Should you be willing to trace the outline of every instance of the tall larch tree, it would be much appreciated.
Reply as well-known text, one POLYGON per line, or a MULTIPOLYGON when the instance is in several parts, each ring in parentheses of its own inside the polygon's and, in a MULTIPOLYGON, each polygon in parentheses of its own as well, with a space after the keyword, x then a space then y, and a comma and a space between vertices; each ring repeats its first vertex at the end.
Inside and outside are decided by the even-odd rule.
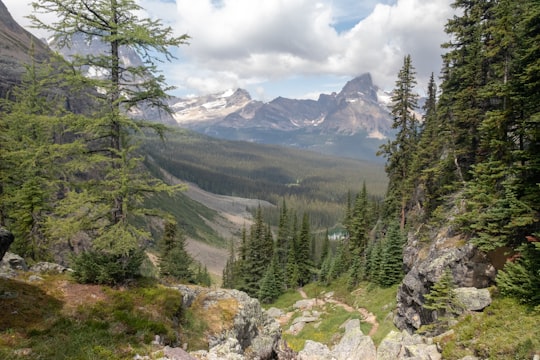
POLYGON ((159 20, 140 17, 143 9, 133 0, 40 0, 32 3, 36 14, 31 16, 35 27, 50 31, 58 47, 69 46, 74 36, 83 35, 88 43, 95 42, 107 45, 109 49, 106 53, 72 57, 70 61, 75 69, 91 68, 104 76, 81 79, 85 86, 95 89, 96 112, 92 116, 93 121, 87 123, 86 132, 93 135, 89 148, 93 156, 91 160, 95 166, 92 174, 93 180, 65 195, 65 216, 69 217, 69 209, 80 205, 92 210, 80 217, 79 226, 81 231, 92 231, 93 245, 97 250, 124 257, 130 255, 149 234, 142 228, 134 225, 133 218, 149 212, 142 209, 142 202, 146 193, 167 189, 163 183, 153 180, 142 171, 142 159, 135 155, 136 145, 133 134, 148 128, 162 134, 165 126, 143 120, 135 120, 125 115, 132 109, 143 104, 157 107, 167 111, 166 92, 171 89, 166 86, 164 77, 158 72, 156 64, 162 59, 169 60, 173 58, 170 48, 183 44, 188 40, 188 35, 174 36, 172 28, 163 26, 159 20), (142 57, 145 64, 138 66, 123 63, 121 57, 121 47, 131 47, 142 57), (40 20, 39 14, 54 14, 56 21, 50 23, 40 20), (84 228, 83 217, 94 219, 93 229, 84 228))

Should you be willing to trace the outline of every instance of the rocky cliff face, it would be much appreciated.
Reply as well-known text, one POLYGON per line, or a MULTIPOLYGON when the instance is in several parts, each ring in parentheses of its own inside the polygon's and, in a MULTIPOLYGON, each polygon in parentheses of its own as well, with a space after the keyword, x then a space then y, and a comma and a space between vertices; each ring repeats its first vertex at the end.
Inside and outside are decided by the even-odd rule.
POLYGON ((12 87, 20 83, 22 75, 25 71, 25 64, 31 63, 33 54, 35 61, 40 62, 49 58, 49 49, 44 43, 32 35, 16 23, 2 1, 0 0, 0 98, 5 98, 12 87))
POLYGON ((404 329, 412 333, 424 325, 430 323, 434 320, 432 312, 424 308, 424 295, 429 292, 433 284, 438 281, 446 269, 450 269, 456 286, 461 287, 486 288, 494 284, 496 270, 488 257, 470 244, 465 236, 456 233, 451 226, 444 226, 428 241, 422 242, 415 233, 409 234, 408 241, 404 251, 404 265, 406 269, 406 275, 398 289, 397 300, 397 313, 394 319, 395 325, 400 329, 404 329))

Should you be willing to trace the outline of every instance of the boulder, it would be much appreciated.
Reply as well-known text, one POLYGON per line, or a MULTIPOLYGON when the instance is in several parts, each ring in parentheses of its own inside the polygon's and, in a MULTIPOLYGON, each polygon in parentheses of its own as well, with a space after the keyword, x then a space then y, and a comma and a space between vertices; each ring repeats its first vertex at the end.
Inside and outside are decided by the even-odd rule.
POLYGON ((353 320, 349 320, 344 326, 346 330, 345 333, 338 344, 331 351, 332 356, 337 360, 376 360, 377 354, 375 346, 371 337, 363 334, 360 328, 360 322, 357 318, 353 320))
POLYGON ((442 355, 439 352, 436 345, 420 344, 409 345, 405 346, 405 359, 410 358, 421 360, 438 360, 442 359, 442 355))
POLYGON ((197 360, 196 358, 192 356, 184 350, 181 348, 175 348, 167 346, 163 349, 163 354, 166 359, 177 360, 197 360))
POLYGON ((492 301, 490 293, 488 289, 479 289, 472 287, 465 287, 461 288, 458 288, 454 290, 456 297, 465 308, 466 310, 471 311, 480 311, 490 305, 492 301))
POLYGON ((227 324, 223 324, 221 332, 206 334, 210 349, 206 352, 201 351, 191 354, 199 359, 243 359, 247 353, 250 358, 255 358, 263 360, 272 358, 274 351, 281 337, 281 330, 278 322, 272 318, 262 309, 258 300, 250 297, 246 293, 232 289, 212 289, 190 286, 178 286, 177 289, 183 293, 184 307, 190 307, 193 303, 197 303, 204 309, 211 309, 218 305, 222 302, 235 303, 236 312, 233 319, 227 324))
POLYGON ((13 234, 6 229, 2 227, 0 227, 0 262, 14 240, 14 238, 13 234))
POLYGON ((267 315, 273 318, 279 318, 283 316, 284 314, 284 312, 280 309, 273 307, 270 308, 266 310, 267 315))
POLYGON ((32 266, 31 266, 29 270, 33 272, 42 273, 63 273, 69 270, 65 267, 59 264, 47 262, 39 262, 32 266))
POLYGON ((8 269, 24 271, 28 271, 28 267, 24 259, 18 255, 14 254, 15 253, 6 252, 1 262, 0 263, 0 267, 8 269))
POLYGON ((293 306, 294 309, 304 310, 311 309, 315 304, 316 306, 316 299, 301 299, 303 300, 298 300, 293 306))
POLYGON ((402 344, 403 338, 403 334, 399 332, 395 331, 391 331, 381 342, 377 350, 377 360, 395 360, 400 358, 403 354, 402 344))
POLYGON ((310 340, 306 340, 304 347, 304 349, 299 352, 297 356, 297 360, 332 360, 334 359, 329 349, 326 345, 310 340))
POLYGON ((446 269, 450 269, 455 284, 459 287, 465 287, 486 288, 494 284, 496 271, 486 254, 480 251, 467 241, 466 237, 454 234, 451 227, 447 226, 434 235, 428 246, 412 233, 409 234, 407 245, 404 250, 404 263, 407 273, 398 289, 397 300, 397 309, 394 321, 397 328, 413 333, 423 325, 433 322, 433 312, 423 308, 424 302, 424 296, 440 278, 446 269))

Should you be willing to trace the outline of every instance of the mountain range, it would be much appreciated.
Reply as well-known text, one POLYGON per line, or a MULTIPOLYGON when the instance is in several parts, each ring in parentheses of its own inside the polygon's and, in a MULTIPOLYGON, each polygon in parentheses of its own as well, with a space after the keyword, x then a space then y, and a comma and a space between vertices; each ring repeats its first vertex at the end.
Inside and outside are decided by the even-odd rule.
POLYGON ((191 129, 214 137, 232 140, 239 140, 304 148, 334 155, 372 160, 377 149, 385 139, 392 136, 392 119, 388 109, 389 95, 381 91, 374 85, 370 74, 366 73, 348 81, 339 93, 320 94, 318 100, 302 99, 292 99, 279 97, 269 102, 254 101, 248 92, 242 89, 230 90, 215 94, 185 99, 173 98, 170 104, 174 111, 173 116, 179 126, 191 129))
MULTIPOLYGON (((214 137, 229 140, 237 140, 302 148, 336 156, 383 162, 375 154, 380 145, 392 136, 392 119, 387 107, 389 95, 379 90, 373 82, 370 74, 365 73, 347 82, 339 93, 321 94, 317 100, 278 97, 269 102, 255 101, 245 89, 236 89, 197 97, 183 98, 171 97, 168 102, 173 112, 172 116, 149 106, 140 108, 130 114, 135 117, 156 121, 170 125, 175 125, 214 137)), ((15 22, 4 5, 0 1, 0 68, 1 92, 4 96, 13 85, 20 81, 24 68, 23 64, 31 61, 30 43, 35 43, 34 53, 38 59, 45 60, 50 53, 49 46, 67 58, 75 54, 101 53, 107 49, 97 41, 89 42, 81 36, 73 38, 70 48, 56 48, 54 43, 46 44, 34 37, 15 22)), ((144 63, 133 49, 122 47, 121 56, 125 64, 139 66, 144 63)), ((99 76, 92 68, 84 69, 89 76, 99 76)))

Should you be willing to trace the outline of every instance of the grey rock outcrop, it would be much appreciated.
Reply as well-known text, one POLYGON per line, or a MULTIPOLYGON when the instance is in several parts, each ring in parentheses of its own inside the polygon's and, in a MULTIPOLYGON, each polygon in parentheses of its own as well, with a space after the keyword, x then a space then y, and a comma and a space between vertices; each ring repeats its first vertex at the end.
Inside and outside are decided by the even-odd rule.
POLYGON ((4 256, 0 262, 0 268, 4 270, 23 271, 28 271, 28 267, 24 259, 20 256, 16 254, 8 252, 6 252, 4 256))
POLYGON ((31 266, 29 270, 33 272, 40 273, 63 273, 69 271, 69 269, 59 264, 48 262, 39 262, 32 266, 31 266))
POLYGON ((377 354, 375 346, 371 337, 363 334, 360 328, 360 320, 355 319, 353 320, 349 320, 345 325, 345 333, 338 344, 332 349, 332 355, 337 360, 376 360, 377 354))
POLYGON ((299 360, 332 360, 333 358, 330 349, 325 345, 311 340, 307 340, 304 345, 304 349, 299 352, 297 358, 299 360))
POLYGON ((184 306, 189 307, 196 303, 204 309, 210 311, 214 306, 218 306, 220 302, 236 303, 236 312, 230 324, 224 324, 222 332, 206 334, 209 346, 209 351, 198 351, 191 354, 199 359, 228 359, 232 360, 243 359, 271 359, 276 358, 276 349, 281 338, 281 330, 278 322, 272 318, 262 309, 258 300, 250 297, 245 293, 237 290, 221 289, 212 289, 182 286, 177 288, 183 293, 184 306))
POLYGON ((14 238, 13 234, 6 229, 2 227, 0 227, 0 262, 14 240, 14 238))
POLYGON ((360 328, 360 321, 357 319, 347 321, 344 325, 345 332, 339 343, 330 349, 325 345, 310 340, 306 341, 304 348, 298 354, 298 359, 307 360, 377 360, 377 351, 371 337, 363 334, 360 328))
POLYGON ((491 295, 488 289, 479 289, 472 287, 456 288, 454 291, 459 302, 463 305, 466 310, 471 311, 480 311, 490 305, 492 300, 491 295))
POLYGON ((406 274, 399 288, 397 296, 397 311, 394 322, 397 327, 412 332, 416 331, 420 326, 433 322, 432 312, 423 308, 424 300, 424 295, 428 293, 433 284, 437 282, 446 269, 450 269, 455 285, 459 287, 472 287, 481 289, 493 285, 496 273, 495 269, 486 255, 469 243, 465 237, 454 234, 451 227, 445 227, 436 234, 428 247, 422 249, 422 243, 413 234, 409 234, 408 243, 404 251, 404 264, 406 268, 406 274))
POLYGON ((401 332, 391 331, 383 340, 380 344, 377 350, 377 360, 406 360, 410 359, 423 360, 438 360, 442 358, 442 356, 439 352, 436 345, 430 343, 427 338, 422 337, 418 335, 411 335, 405 331, 401 332))

